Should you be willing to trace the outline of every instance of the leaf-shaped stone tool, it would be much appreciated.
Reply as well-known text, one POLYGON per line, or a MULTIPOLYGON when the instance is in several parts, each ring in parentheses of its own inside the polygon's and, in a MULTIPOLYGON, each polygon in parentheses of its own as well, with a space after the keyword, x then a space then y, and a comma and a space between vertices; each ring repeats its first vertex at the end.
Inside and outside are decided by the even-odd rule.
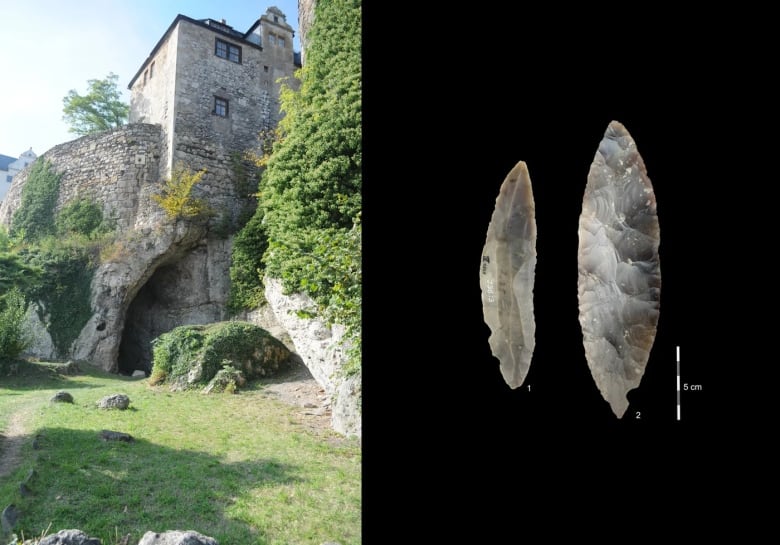
POLYGON ((513 388, 519 387, 527 375, 535 345, 535 324, 533 308, 533 293, 536 258, 536 236, 535 207, 529 174, 525 163, 521 160, 510 172, 502 184, 488 229, 486 243, 481 257, 480 280, 484 318, 491 331, 489 342, 493 355, 499 359, 501 372, 506 383, 513 388))
POLYGON ((628 407, 627 393, 640 385, 655 337, 658 320, 661 280, 658 250, 660 233, 654 192, 643 161, 631 136, 622 124, 613 120, 607 128, 589 171, 579 224, 578 279, 579 315, 587 361, 597 387, 617 417, 622 417, 628 407))

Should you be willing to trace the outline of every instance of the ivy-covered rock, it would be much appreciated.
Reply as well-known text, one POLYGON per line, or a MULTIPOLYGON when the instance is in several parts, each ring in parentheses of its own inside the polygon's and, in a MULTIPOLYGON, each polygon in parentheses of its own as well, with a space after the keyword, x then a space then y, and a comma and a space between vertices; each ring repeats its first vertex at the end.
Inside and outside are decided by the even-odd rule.
POLYGON ((224 366, 228 365, 243 373, 245 378, 250 379, 271 375, 285 367, 292 353, 283 344, 264 329, 246 322, 232 321, 203 325, 190 325, 177 327, 153 340, 153 367, 150 379, 151 384, 169 383, 174 389, 184 389, 208 384, 224 366))
POLYGON ((231 365, 226 365, 214 376, 203 391, 204 394, 215 393, 236 393, 238 389, 246 384, 246 380, 242 372, 231 365))

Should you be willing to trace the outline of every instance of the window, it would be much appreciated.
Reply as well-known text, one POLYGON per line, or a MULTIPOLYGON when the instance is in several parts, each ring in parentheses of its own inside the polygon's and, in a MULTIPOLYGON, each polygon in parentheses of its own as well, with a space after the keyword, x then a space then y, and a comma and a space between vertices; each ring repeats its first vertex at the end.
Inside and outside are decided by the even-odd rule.
POLYGON ((148 70, 144 72, 143 81, 144 86, 147 83, 148 71, 148 70))
POLYGON ((284 47, 285 45, 285 39, 281 37, 278 40, 278 44, 280 47, 284 47))
POLYGON ((229 60, 236 63, 241 63, 241 48, 237 46, 216 38, 215 55, 221 58, 229 60))
POLYGON ((6 180, 6 182, 11 183, 12 181, 12 177, 11 175, 7 175, 6 180))
POLYGON ((214 96, 214 109, 213 113, 218 116, 224 117, 228 117, 229 108, 229 104, 228 100, 220 97, 214 96))
POLYGON ((150 80, 153 76, 155 62, 153 61, 150 66, 149 73, 149 78, 150 80))
POLYGON ((279 16, 274 15, 274 22, 277 23, 279 22, 278 17, 279 16))
POLYGON ((269 72, 269 68, 268 66, 264 66, 263 69, 264 69, 264 73, 268 73, 269 72))
POLYGON ((276 36, 272 34, 269 34, 269 41, 270 45, 276 45, 276 36))

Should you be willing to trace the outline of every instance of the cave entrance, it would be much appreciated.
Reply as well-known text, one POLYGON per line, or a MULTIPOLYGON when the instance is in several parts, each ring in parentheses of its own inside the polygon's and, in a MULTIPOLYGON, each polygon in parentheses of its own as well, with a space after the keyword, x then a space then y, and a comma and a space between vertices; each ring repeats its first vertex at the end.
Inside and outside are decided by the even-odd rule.
POLYGON ((138 292, 126 311, 124 328, 118 351, 118 373, 129 375, 138 369, 150 374, 152 366, 152 339, 181 325, 212 323, 223 319, 226 287, 213 278, 227 276, 209 274, 208 253, 205 247, 198 247, 175 262, 159 266, 138 292))
POLYGON ((130 305, 126 315, 124 328, 118 354, 118 370, 120 374, 130 375, 136 370, 144 371, 147 375, 151 372, 152 362, 152 352, 151 341, 165 331, 156 331, 153 316, 157 306, 156 301, 154 275, 140 290, 130 305))

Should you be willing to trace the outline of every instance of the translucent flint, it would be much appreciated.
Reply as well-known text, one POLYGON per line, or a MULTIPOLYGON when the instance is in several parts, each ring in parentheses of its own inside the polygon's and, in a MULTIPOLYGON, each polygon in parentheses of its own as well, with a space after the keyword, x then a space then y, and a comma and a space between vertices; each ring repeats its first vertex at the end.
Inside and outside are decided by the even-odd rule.
POLYGON ((607 128, 589 171, 579 226, 578 279, 579 315, 586 357, 593 377, 602 395, 620 419, 628 408, 627 393, 640 385, 655 337, 658 320, 661 281, 658 251, 659 245, 659 229, 654 192, 644 164, 633 139, 622 124, 614 121, 607 128))
POLYGON ((535 324, 533 310, 533 293, 536 258, 536 230, 534 201, 529 174, 525 163, 521 161, 511 171, 502 184, 488 230, 480 266, 480 281, 484 318, 491 331, 489 342, 493 355, 499 359, 501 372, 506 383, 514 389, 523 383, 529 368, 535 344, 535 324))

